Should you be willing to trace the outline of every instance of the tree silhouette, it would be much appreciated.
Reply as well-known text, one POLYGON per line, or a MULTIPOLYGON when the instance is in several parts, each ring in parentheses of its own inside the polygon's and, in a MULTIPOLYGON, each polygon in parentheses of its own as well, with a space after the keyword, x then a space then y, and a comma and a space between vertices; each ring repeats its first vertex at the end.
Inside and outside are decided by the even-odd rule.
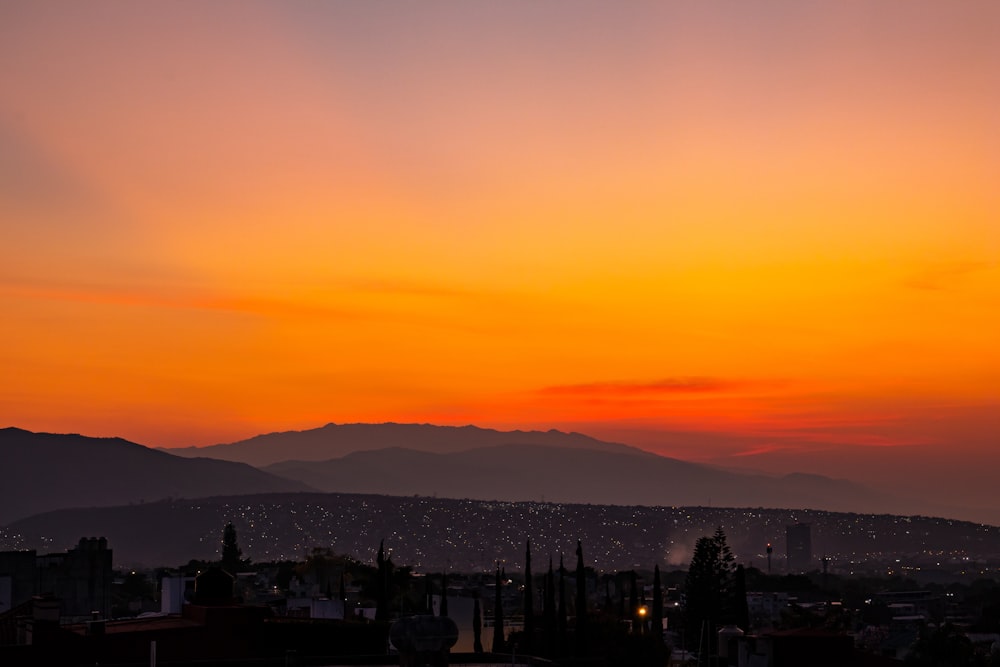
POLYGON ((446 572, 442 572, 442 582, 441 601, 439 611, 439 616, 448 617, 447 585, 447 576, 446 572))
POLYGON ((504 652, 503 610, 501 592, 501 576, 499 564, 497 564, 495 580, 495 594, 494 617, 494 631, 491 651, 494 653, 500 653, 504 652))
POLYGON ((221 565, 222 569, 231 574, 234 575, 239 571, 244 563, 242 557, 242 553, 238 545, 236 529, 231 522, 226 524, 223 533, 223 541, 221 565))
POLYGON ((725 535, 720 526, 713 536, 698 538, 685 582, 687 624, 690 631, 703 639, 699 651, 713 652, 716 648, 716 628, 729 619, 733 584, 733 556, 727 544, 725 535))
POLYGON ((653 595, 651 623, 654 639, 658 644, 662 643, 663 633, 663 603, 660 571, 657 563, 654 568, 653 595))
POLYGON ((557 617, 557 652, 560 656, 567 651, 567 613, 565 595, 565 570, 562 553, 560 555, 559 578, 559 591, 557 617))
POLYGON ((480 654, 484 652, 481 637, 482 620, 479 594, 477 593, 474 599, 473 620, 474 652, 480 654))
POLYGON ((750 628, 750 621, 749 610, 746 591, 746 580, 745 571, 743 565, 737 565, 735 572, 733 591, 733 604, 734 620, 735 624, 745 632, 749 632, 750 628))
POLYGON ((555 584, 552 559, 551 554, 549 559, 548 570, 545 579, 545 587, 543 607, 544 629, 545 637, 544 642, 547 655, 551 656, 555 653, 556 635, 556 607, 555 584))
POLYGON ((523 641, 522 652, 526 653, 530 653, 533 645, 534 635, 534 618, 533 593, 531 563, 530 540, 526 541, 525 564, 524 612, 524 637, 523 641))
POLYGON ((629 608, 629 615, 632 621, 634 627, 638 625, 638 610, 639 606, 637 573, 633 569, 630 573, 630 585, 629 608))
POLYGON ((588 619, 586 582, 583 558, 582 542, 578 540, 576 552, 577 558, 576 575, 576 625, 575 630, 578 655, 586 655, 588 640, 588 619))
POLYGON ((376 561, 377 566, 376 595, 376 604, 375 621, 387 621, 389 616, 388 603, 388 574, 387 561, 384 550, 384 539, 380 543, 376 561))

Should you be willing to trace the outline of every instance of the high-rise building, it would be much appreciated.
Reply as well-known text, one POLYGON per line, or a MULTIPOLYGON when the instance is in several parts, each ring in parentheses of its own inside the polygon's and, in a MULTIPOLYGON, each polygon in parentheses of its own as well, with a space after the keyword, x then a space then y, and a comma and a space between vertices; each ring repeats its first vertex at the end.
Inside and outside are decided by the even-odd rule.
POLYGON ((787 572, 792 573, 801 573, 809 571, 812 567, 811 525, 806 523, 797 523, 793 525, 786 526, 786 540, 787 572))

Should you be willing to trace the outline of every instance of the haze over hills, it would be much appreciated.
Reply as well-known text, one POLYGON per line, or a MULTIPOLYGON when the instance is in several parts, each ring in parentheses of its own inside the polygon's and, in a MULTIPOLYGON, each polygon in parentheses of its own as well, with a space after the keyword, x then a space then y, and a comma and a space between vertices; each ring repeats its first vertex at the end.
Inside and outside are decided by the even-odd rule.
POLYGON ((182 451, 188 456, 174 456, 175 450, 156 451, 121 439, 102 439, 73 435, 36 434, 17 429, 0 430, 0 466, 17 473, 0 490, 0 523, 48 510, 142 502, 171 497, 201 498, 223 494, 249 494, 314 490, 395 495, 415 495, 513 501, 539 501, 664 506, 800 507, 832 511, 900 513, 984 520, 975 510, 940 506, 915 494, 895 496, 855 482, 810 474, 771 475, 730 470, 668 458, 628 446, 603 442, 577 433, 514 431, 398 424, 331 425, 311 431, 271 434, 239 443, 182 451), (260 471, 243 462, 189 457, 193 453, 211 453, 260 461, 279 459, 260 471), (287 460, 295 456, 325 456, 322 460, 287 460), (328 453, 359 447, 337 457, 328 453), (387 441, 398 446, 376 448, 387 441))
POLYGON ((77 435, 35 433, 15 428, 0 429, 0 468, 6 472, 0 488, 0 524, 31 515, 55 509, 120 505, 176 497, 200 497, 224 494, 306 491, 310 488, 301 482, 283 479, 245 464, 204 458, 180 458, 118 438, 94 438, 77 435))
POLYGON ((272 473, 292 477, 326 490, 368 493, 415 493, 438 496, 532 500, 544 498, 578 502, 716 504, 796 506, 863 511, 894 511, 989 521, 995 513, 944 505, 915 492, 896 493, 874 485, 834 479, 820 474, 798 474, 793 469, 780 474, 721 468, 663 457, 629 445, 605 442, 583 434, 556 431, 500 431, 470 426, 465 427, 387 423, 383 424, 329 424, 321 428, 268 434, 229 444, 163 450, 181 456, 206 455, 267 468, 272 473), (530 448, 510 455, 477 456, 472 451, 510 446, 530 448), (594 463, 593 452, 619 456, 594 463), (419 453, 456 456, 443 459, 415 456, 419 453), (303 462, 323 462, 318 467, 303 462), (360 454, 382 451, 370 457, 360 454))
POLYGON ((429 453, 401 447, 359 452, 328 461, 286 461, 263 468, 270 473, 301 481, 321 491, 397 495, 437 495, 442 497, 516 501, 547 500, 554 502, 660 506, 705 505, 763 507, 809 507, 837 511, 874 512, 900 512, 906 504, 855 483, 812 475, 767 476, 736 473, 625 448, 621 451, 577 450, 539 445, 501 445, 451 453, 429 453))
POLYGON ((433 453, 453 453, 473 449, 503 445, 541 445, 577 450, 646 453, 642 450, 626 445, 606 442, 578 433, 567 433, 555 430, 544 431, 500 431, 468 425, 463 427, 395 423, 373 424, 331 424, 316 429, 271 433, 232 443, 198 447, 172 448, 162 450, 180 456, 206 456, 222 460, 237 461, 260 467, 288 460, 321 461, 342 457, 352 453, 398 447, 433 453))

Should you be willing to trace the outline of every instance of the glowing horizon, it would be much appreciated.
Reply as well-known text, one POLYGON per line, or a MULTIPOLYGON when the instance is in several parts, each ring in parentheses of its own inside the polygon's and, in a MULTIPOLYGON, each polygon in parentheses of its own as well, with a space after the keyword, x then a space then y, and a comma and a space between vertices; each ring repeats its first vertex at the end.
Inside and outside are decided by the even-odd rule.
POLYGON ((1000 71, 1000 6, 991 2, 728 6, 484 3, 379 6, 220 2, 184 11, 171 4, 26 3, 4 9, 0 30, 0 197, 4 243, 0 246, 1 366, 0 426, 124 437, 153 446, 204 445, 335 422, 423 422, 503 428, 567 428, 693 459, 748 458, 777 447, 908 445, 993 454, 1000 397, 1000 71), (721 440, 684 446, 676 433, 717 434, 721 440))

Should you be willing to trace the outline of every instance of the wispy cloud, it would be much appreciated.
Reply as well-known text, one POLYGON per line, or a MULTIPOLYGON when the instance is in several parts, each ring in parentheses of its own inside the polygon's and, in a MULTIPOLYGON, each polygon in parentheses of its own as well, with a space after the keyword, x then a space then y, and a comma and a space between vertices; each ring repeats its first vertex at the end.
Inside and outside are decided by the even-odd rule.
POLYGON ((933 291, 944 291, 954 289, 962 279, 970 275, 1000 268, 1000 262, 980 261, 965 261, 963 262, 943 262, 932 264, 913 274, 905 282, 906 286, 915 289, 933 291))
POLYGON ((678 377, 646 382, 601 382, 567 385, 559 385, 542 388, 539 393, 547 395, 561 395, 583 397, 642 397, 662 395, 695 394, 711 394, 728 392, 744 388, 750 383, 737 380, 708 377, 678 377))

